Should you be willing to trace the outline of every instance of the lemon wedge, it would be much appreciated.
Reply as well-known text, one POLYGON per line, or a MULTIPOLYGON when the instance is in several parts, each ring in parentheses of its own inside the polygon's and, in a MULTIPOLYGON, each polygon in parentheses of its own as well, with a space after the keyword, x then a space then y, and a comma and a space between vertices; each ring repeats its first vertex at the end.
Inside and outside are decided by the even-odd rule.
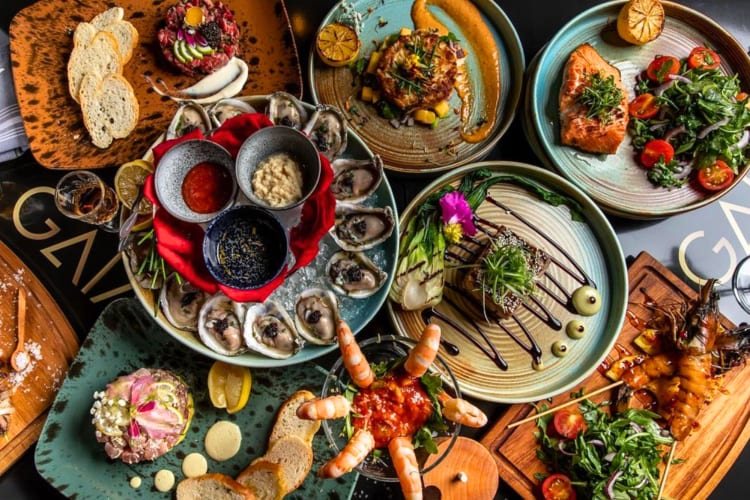
POLYGON ((316 36, 316 50, 322 61, 326 64, 333 67, 338 67, 346 65, 355 60, 359 53, 361 45, 361 42, 355 30, 349 26, 339 23, 332 23, 323 27, 316 36))
POLYGON ((232 414, 237 412, 244 408, 249 399, 252 385, 252 378, 250 370, 246 367, 237 366, 221 361, 216 361, 212 366, 209 371, 207 383, 209 393, 209 397, 213 406, 217 408, 226 408, 227 412, 232 414))
MULTIPOLYGON (((154 170, 153 164, 148 161, 140 159, 128 162, 118 168, 114 181, 116 194, 121 203, 129 209, 133 210, 133 204, 140 188, 144 184, 145 180, 154 170)), ((138 206, 137 210, 139 214, 150 214, 153 208, 149 200, 142 198, 138 206)))
POLYGON ((620 37, 627 42, 637 45, 641 45, 651 41, 658 37, 661 33, 664 27, 665 17, 664 8, 659 0, 631 0, 622 7, 619 13, 617 20, 617 30, 620 37))

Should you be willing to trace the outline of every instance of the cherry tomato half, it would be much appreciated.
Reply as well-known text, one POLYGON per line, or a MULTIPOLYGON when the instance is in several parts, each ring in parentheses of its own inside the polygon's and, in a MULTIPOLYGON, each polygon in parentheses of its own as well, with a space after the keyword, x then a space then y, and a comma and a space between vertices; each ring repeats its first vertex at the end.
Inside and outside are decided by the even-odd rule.
POLYGON ((547 477, 542 484, 542 495, 545 500, 576 500, 576 493, 569 478, 565 474, 555 473, 547 477))
POLYGON ((717 191, 725 189, 727 187, 733 182, 735 175, 731 168, 723 160, 717 160, 714 164, 700 169, 697 173, 697 179, 700 185, 705 189, 711 191, 717 191))
POLYGON ((642 119, 648 119, 653 117, 659 112, 659 107, 656 102, 656 98, 653 94, 645 93, 636 97, 629 105, 629 113, 631 117, 642 119))
POLYGON ((579 413, 571 412, 564 409, 555 413, 553 420, 554 429, 559 436, 569 439, 574 439, 578 434, 580 432, 584 431, 587 427, 584 417, 579 413))
POLYGON ((647 142, 640 156, 640 161, 643 166, 647 168, 652 168, 659 159, 663 155, 665 163, 669 163, 672 159, 674 155, 674 149, 670 143, 664 140, 658 139, 647 142))
POLYGON ((699 69, 712 70, 718 68, 721 62, 720 58, 716 52, 706 47, 696 47, 691 52, 688 58, 688 66, 692 69, 699 69))
POLYGON ((649 65, 647 68, 647 75, 650 80, 661 83, 665 82, 668 75, 673 74, 678 74, 680 69, 680 62, 677 58, 670 56, 661 56, 655 58, 649 65))

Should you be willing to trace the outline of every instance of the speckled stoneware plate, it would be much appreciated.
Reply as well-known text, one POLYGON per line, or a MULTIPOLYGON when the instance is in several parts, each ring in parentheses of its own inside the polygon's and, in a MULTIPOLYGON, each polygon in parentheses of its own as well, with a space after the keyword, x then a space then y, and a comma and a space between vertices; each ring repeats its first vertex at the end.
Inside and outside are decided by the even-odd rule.
MULTIPOLYGON (((521 42, 511 21, 497 4, 490 0, 460 1, 474 4, 481 13, 484 21, 491 31, 500 56, 500 100, 496 109, 484 111, 488 101, 482 88, 478 59, 471 47, 467 47, 467 66, 476 101, 470 122, 476 122, 485 113, 493 113, 498 117, 494 129, 484 140, 472 144, 462 141, 459 134, 460 120, 454 112, 440 122, 436 129, 420 126, 394 128, 387 119, 378 116, 375 107, 359 100, 359 85, 355 85, 352 71, 349 67, 333 68, 324 65, 312 47, 308 67, 313 100, 336 105, 345 110, 350 125, 371 149, 382 156, 387 169, 408 174, 429 174, 448 170, 477 160, 487 155, 505 132, 512 121, 521 95, 525 62, 521 42), (355 115, 352 110, 354 106, 357 111, 355 115)), ((353 0, 345 3, 362 16, 360 39, 362 43, 360 57, 369 56, 375 45, 391 34, 398 33, 401 27, 414 27, 410 14, 413 0, 396 0, 385 2, 378 0, 353 0)), ((440 9, 432 6, 431 11, 461 40, 467 40, 466 31, 440 9)), ((339 3, 325 17, 321 27, 340 19, 341 12, 339 3)), ((459 109, 460 102, 454 90, 450 102, 452 108, 459 109)))
MULTIPOLYGON (((669 54, 684 59, 694 46, 706 44, 717 50, 722 57, 722 69, 729 74, 737 73, 745 90, 750 89, 750 59, 742 46, 725 30, 704 15, 675 3, 664 1, 666 20, 663 32, 656 40, 642 46, 629 45, 618 37, 616 29, 616 17, 625 1, 613 1, 596 6, 580 14, 564 26, 547 45, 539 57, 538 65, 530 74, 530 111, 523 116, 533 123, 526 128, 534 131, 544 154, 538 155, 547 167, 554 168, 582 189, 608 213, 634 219, 661 218, 695 209, 717 200, 730 189, 710 194, 691 184, 672 190, 654 187, 648 180, 644 169, 637 164, 629 136, 624 139, 615 155, 594 155, 563 145, 560 140, 558 97, 564 66, 572 50, 582 43, 591 43, 604 58, 620 70, 625 87, 629 90, 629 101, 635 97, 635 78, 656 55, 669 54)), ((741 181, 748 170, 746 166, 735 179, 733 186, 741 181)))
POLYGON ((614 231, 601 211, 587 195, 557 174, 527 164, 498 161, 467 165, 441 177, 425 188, 410 204, 401 216, 401 228, 405 226, 428 196, 448 185, 457 186, 461 179, 473 170, 485 168, 496 174, 509 174, 527 179, 577 202, 581 206, 582 221, 573 220, 568 206, 553 206, 537 197, 532 191, 515 183, 503 182, 493 185, 476 213, 479 231, 473 240, 467 239, 446 249, 445 278, 446 283, 442 301, 433 308, 418 312, 404 311, 396 303, 388 302, 390 316, 399 332, 412 338, 419 338, 427 320, 436 322, 442 327, 444 343, 440 351, 458 380, 462 392, 487 401, 510 403, 536 401, 562 392, 576 385, 596 369, 612 347, 623 323, 627 302, 627 276, 624 257, 614 231), (514 311, 514 317, 500 321, 488 320, 483 313, 481 300, 472 298, 460 286, 465 274, 476 261, 484 243, 501 226, 507 227, 529 244, 546 252, 552 258, 549 267, 536 280, 536 293, 514 311), (568 300, 572 292, 587 282, 596 287, 602 297, 601 310, 593 316, 584 317, 574 312, 568 300), (564 326, 573 319, 584 321, 586 332, 579 341, 567 337, 564 326), (542 370, 534 368, 531 355, 532 338, 541 352, 542 370), (551 346, 557 340, 567 345, 567 356, 554 356, 551 346), (504 369, 491 352, 492 347, 508 365, 504 369), (449 344, 458 349, 458 354, 453 354, 449 344))
MULTIPOLYGON (((175 328, 167 320, 157 305, 158 294, 139 286, 130 268, 127 253, 123 253, 123 263, 136 295, 146 310, 153 314, 158 324, 169 334, 190 348, 203 355, 241 365, 253 367, 275 367, 300 363, 314 359, 336 349, 336 345, 320 346, 307 342, 304 348, 292 357, 285 359, 272 359, 249 351, 232 357, 219 354, 205 346, 198 338, 197 334, 175 328)), ((376 314, 386 299, 395 269, 398 250, 398 227, 395 227, 393 234, 382 243, 364 253, 388 275, 383 285, 374 295, 360 300, 338 295, 341 315, 349 324, 353 332, 358 333, 376 314)), ((316 287, 330 288, 326 274, 326 266, 331 256, 340 250, 329 234, 320 240, 318 257, 307 266, 295 272, 268 298, 280 302, 291 315, 298 292, 304 288, 316 287)), ((389 207, 397 214, 396 203, 388 180, 384 177, 378 189, 361 204, 370 206, 389 207)), ((349 131, 347 148, 342 157, 361 159, 371 157, 373 153, 354 132, 349 131)), ((250 103, 259 113, 265 111, 268 101, 267 96, 248 96, 240 98, 250 103)), ((150 151, 144 157, 152 158, 150 151)), ((312 105, 304 104, 308 109, 312 109, 312 105)))
MULTIPOLYGON (((56 169, 96 168, 120 165, 146 149, 167 127, 178 105, 156 94, 144 77, 160 78, 172 88, 183 89, 195 83, 200 77, 186 77, 173 70, 163 58, 156 37, 168 9, 178 2, 161 0, 146 2, 135 0, 77 2, 73 8, 60 0, 39 0, 19 12, 12 20, 9 31, 13 75, 21 113, 33 156, 44 167, 56 169), (139 42, 130 61, 124 67, 123 73, 133 87, 140 105, 139 121, 134 131, 125 139, 116 140, 106 149, 99 149, 92 144, 83 123, 80 107, 68 94, 67 64, 73 45, 73 33, 77 25, 110 8, 114 3, 125 10, 124 18, 132 23, 139 32, 139 42)), ((296 46, 283 0, 242 0, 228 3, 241 30, 240 55, 251 66, 248 78, 243 94, 265 94, 281 88, 299 97, 302 92, 301 72, 296 46)))
MULTIPOLYGON (((162 334, 160 328, 134 299, 119 299, 106 308, 86 338, 52 407, 36 448, 35 459, 37 470, 48 482, 69 498, 97 498, 126 499, 137 498, 170 499, 174 493, 159 493, 153 486, 153 476, 158 470, 167 469, 174 473, 178 481, 184 477, 181 471, 182 458, 192 452, 204 453, 204 434, 216 421, 227 420, 235 422, 242 430, 242 445, 237 456, 219 463, 208 457, 209 471, 225 473, 234 477, 255 458, 264 454, 276 413, 283 402, 297 390, 306 389, 319 394, 327 372, 320 367, 310 363, 283 369, 252 370, 253 380, 250 400, 244 409, 230 417, 225 410, 213 408, 208 397, 205 380, 212 361, 194 353, 162 334), (89 411, 93 402, 93 392, 104 388, 109 381, 142 367, 169 369, 180 376, 191 388, 195 403, 195 413, 185 440, 166 454, 151 462, 130 465, 108 459, 102 446, 96 441, 89 411), (129 481, 135 475, 144 481, 139 489, 130 488, 129 481)), ((314 462, 312 470, 300 488, 287 498, 305 499, 322 496, 329 498, 350 498, 357 478, 357 473, 348 474, 337 480, 325 480, 318 478, 315 471, 334 454, 321 431, 314 439, 314 462)))

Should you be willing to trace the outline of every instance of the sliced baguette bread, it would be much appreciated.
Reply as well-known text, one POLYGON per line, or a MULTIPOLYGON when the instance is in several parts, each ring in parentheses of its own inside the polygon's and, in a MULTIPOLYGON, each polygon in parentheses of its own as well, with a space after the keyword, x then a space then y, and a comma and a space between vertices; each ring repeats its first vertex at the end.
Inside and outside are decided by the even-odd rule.
POLYGON ((252 462, 251 466, 262 461, 266 461, 278 464, 282 467, 281 474, 282 480, 287 487, 285 494, 295 490, 300 486, 312 468, 313 458, 313 449, 307 442, 294 435, 289 435, 281 438, 272 446, 267 450, 266 454, 252 462))
POLYGON ((287 436, 295 436, 299 438, 309 445, 311 445, 315 433, 320 429, 321 421, 308 420, 300 419, 296 414, 298 406, 306 401, 313 399, 315 396, 312 392, 305 390, 301 390, 294 393, 281 407, 278 412, 275 423, 270 436, 268 445, 269 449, 273 447, 278 440, 287 436))
MULTIPOLYGON (((122 73, 122 62, 117 40, 110 32, 98 31, 87 44, 75 46, 69 59, 67 68, 69 91, 74 100, 80 103, 80 89, 85 75, 92 75, 100 79, 105 75, 112 73, 122 73)), ((81 39, 85 38, 85 34, 78 35, 81 39)))
POLYGON ((207 499, 216 500, 255 500, 256 497, 253 490, 239 483, 232 478, 223 474, 215 473, 210 473, 182 480, 178 485, 176 491, 176 500, 203 500, 207 499))
POLYGON ((99 30, 92 24, 85 22, 80 22, 76 27, 73 38, 74 43, 74 47, 83 47, 89 44, 99 30))
POLYGON ((99 30, 103 29, 107 26, 116 22, 124 20, 124 9, 120 7, 113 7, 96 15, 91 21, 91 25, 92 24, 99 30))
POLYGON ((93 74, 85 74, 79 94, 84 124, 90 133, 92 141, 97 147, 104 148, 108 147, 114 138, 124 138, 134 129, 137 123, 139 114, 139 107, 137 99, 129 82, 120 74, 111 73, 101 78, 93 74))
POLYGON ((241 472, 237 479, 238 483, 253 489, 258 500, 281 500, 290 488, 285 484, 283 474, 282 465, 275 463, 263 459, 256 461, 241 472))
POLYGON ((103 28, 103 31, 110 33, 117 39, 122 63, 125 64, 131 59, 133 52, 138 43, 138 31, 129 21, 118 21, 103 28))

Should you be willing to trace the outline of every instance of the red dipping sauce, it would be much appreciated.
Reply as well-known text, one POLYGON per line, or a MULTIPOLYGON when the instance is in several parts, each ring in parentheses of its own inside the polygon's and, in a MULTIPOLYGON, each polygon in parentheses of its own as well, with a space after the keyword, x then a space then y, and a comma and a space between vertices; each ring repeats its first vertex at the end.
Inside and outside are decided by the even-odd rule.
POLYGON ((352 423, 355 429, 369 429, 375 439, 375 448, 385 448, 394 437, 411 437, 426 423, 433 411, 432 404, 419 379, 406 374, 403 370, 397 370, 375 380, 370 387, 361 390, 354 396, 352 404, 352 423))
POLYGON ((208 162, 203 162, 196 165, 186 174, 181 187, 182 196, 187 206, 194 212, 203 214, 216 212, 224 207, 232 193, 232 180, 230 172, 220 165, 208 162))

